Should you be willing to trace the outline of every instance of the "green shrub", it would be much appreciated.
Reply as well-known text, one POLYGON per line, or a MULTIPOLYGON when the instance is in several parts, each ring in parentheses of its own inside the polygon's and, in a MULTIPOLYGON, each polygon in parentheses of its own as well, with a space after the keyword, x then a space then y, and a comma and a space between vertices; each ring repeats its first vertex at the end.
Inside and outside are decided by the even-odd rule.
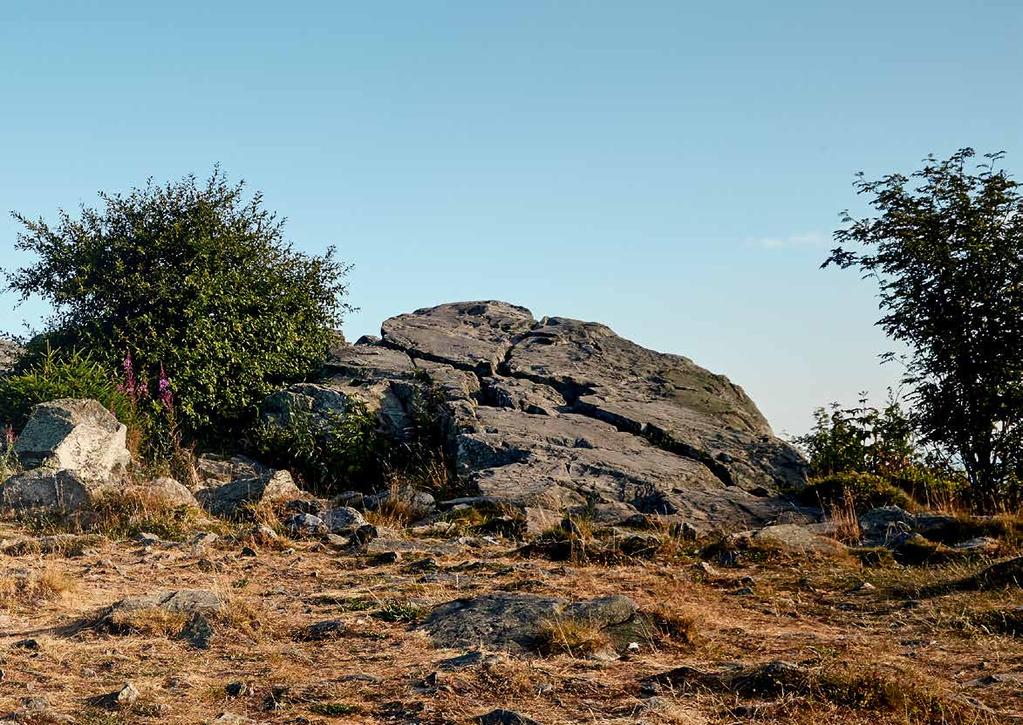
POLYGON ((332 247, 321 257, 296 252, 284 239, 281 219, 262 207, 262 195, 245 196, 243 184, 229 184, 218 168, 205 183, 192 176, 160 186, 151 182, 126 194, 100 194, 101 209, 84 208, 76 218, 62 210, 55 224, 14 215, 23 226, 16 247, 37 256, 33 264, 9 273, 9 288, 25 298, 38 294, 55 308, 54 326, 43 337, 57 347, 86 349, 111 370, 131 355, 137 376, 154 390, 160 369, 166 370, 175 399, 177 419, 186 433, 213 442, 229 441, 254 417, 259 402, 271 391, 317 372, 348 306, 344 301, 347 266, 336 259, 332 247))
POLYGON ((61 398, 89 398, 97 400, 127 425, 138 424, 134 403, 120 388, 116 379, 109 369, 88 354, 76 351, 66 353, 47 348, 40 356, 11 375, 0 377, 0 424, 8 424, 19 431, 27 421, 33 405, 61 398))
POLYGON ((316 416, 306 411, 292 410, 283 421, 263 419, 248 431, 248 444, 254 454, 269 465, 290 469, 301 476, 304 481, 320 493, 329 493, 344 488, 361 487, 380 478, 382 440, 377 428, 377 419, 361 401, 353 400, 344 415, 329 413, 323 416, 316 416))
POLYGON ((882 506, 895 505, 905 508, 913 507, 913 500, 906 492, 892 484, 889 478, 869 473, 857 473, 845 472, 813 480, 800 494, 800 498, 806 503, 827 506, 835 505, 845 500, 851 500, 857 511, 861 511, 882 506))

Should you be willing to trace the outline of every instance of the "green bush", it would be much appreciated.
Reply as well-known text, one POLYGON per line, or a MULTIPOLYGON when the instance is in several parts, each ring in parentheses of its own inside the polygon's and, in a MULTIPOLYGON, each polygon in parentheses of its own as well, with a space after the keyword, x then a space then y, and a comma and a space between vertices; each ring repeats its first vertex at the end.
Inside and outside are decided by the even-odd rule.
POLYGON ((881 475, 902 470, 913 463, 918 454, 913 436, 913 429, 909 416, 890 392, 888 405, 880 409, 868 405, 865 393, 856 407, 844 408, 837 403, 832 404, 829 409, 819 408, 814 412, 815 424, 810 432, 792 440, 808 457, 812 475, 821 476, 853 471, 863 471, 881 475))
POLYGON ((65 353, 47 348, 43 354, 14 373, 0 377, 0 425, 11 425, 16 431, 24 427, 34 405, 60 398, 89 398, 97 400, 126 424, 131 425, 139 423, 133 401, 122 390, 108 368, 88 354, 77 351, 65 353))
POLYGON ((352 400, 344 415, 329 413, 323 416, 316 416, 306 411, 291 411, 283 422, 276 419, 263 419, 248 431, 248 444, 254 454, 269 465, 291 469, 316 491, 327 494, 346 488, 365 488, 368 483, 374 483, 380 478, 383 441, 377 429, 377 419, 360 401, 352 400))
POLYGON ((96 361, 113 369, 131 356, 135 375, 155 391, 160 369, 165 370, 175 399, 176 420, 187 434, 212 442, 229 441, 254 417, 258 404, 271 391, 317 372, 348 306, 345 302, 347 266, 336 259, 332 247, 321 257, 296 252, 284 239, 281 219, 263 207, 261 195, 246 197, 242 184, 229 184, 218 168, 205 183, 192 176, 160 186, 151 182, 126 194, 101 194, 101 209, 84 208, 76 218, 61 210, 56 224, 14 215, 25 229, 18 236, 17 248, 37 256, 31 265, 8 273, 9 288, 25 298, 38 294, 55 307, 55 323, 43 338, 58 347, 88 350, 96 361))
POLYGON ((913 500, 906 492, 894 485, 888 478, 870 473, 844 472, 813 480, 800 494, 800 498, 807 504, 828 506, 840 503, 844 500, 851 500, 857 511, 861 511, 882 506, 895 505, 905 508, 913 507, 913 500))

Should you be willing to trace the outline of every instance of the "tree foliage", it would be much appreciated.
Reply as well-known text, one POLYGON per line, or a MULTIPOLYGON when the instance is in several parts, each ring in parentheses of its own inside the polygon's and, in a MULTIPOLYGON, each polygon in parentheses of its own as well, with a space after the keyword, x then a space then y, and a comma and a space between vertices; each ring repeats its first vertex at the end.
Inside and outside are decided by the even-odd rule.
POLYGON ((16 246, 35 255, 35 262, 8 273, 9 287, 25 298, 37 294, 52 303, 55 313, 43 338, 55 347, 78 348, 115 371, 130 355, 137 375, 155 391, 161 367, 166 371, 174 396, 178 420, 189 433, 206 437, 227 435, 251 417, 261 399, 279 385, 306 377, 320 366, 344 313, 350 309, 345 301, 347 265, 337 260, 333 247, 320 257, 297 252, 283 237, 283 220, 264 208, 261 194, 247 196, 243 183, 230 183, 218 168, 204 183, 192 176, 162 185, 151 182, 126 194, 100 194, 101 208, 83 208, 77 217, 61 210, 55 224, 14 214, 23 227, 16 246))
POLYGON ((1023 466, 1023 298, 1023 195, 1017 182, 998 165, 1003 154, 990 154, 977 164, 974 151, 966 147, 944 161, 929 157, 921 169, 909 175, 891 174, 872 181, 859 174, 855 185, 877 214, 857 219, 847 212, 843 216, 844 227, 834 234, 838 245, 823 264, 856 269, 877 282, 880 292, 881 326, 891 338, 905 344, 909 351, 905 381, 909 386, 915 421, 924 441, 955 454, 966 473, 975 502, 986 509, 1018 504, 1023 466))

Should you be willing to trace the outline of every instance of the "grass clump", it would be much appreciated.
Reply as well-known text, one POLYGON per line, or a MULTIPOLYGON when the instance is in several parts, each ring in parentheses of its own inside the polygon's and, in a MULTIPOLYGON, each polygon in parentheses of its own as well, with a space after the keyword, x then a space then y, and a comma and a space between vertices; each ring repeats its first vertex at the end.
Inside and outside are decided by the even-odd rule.
POLYGON ((650 619, 656 631, 660 634, 679 644, 689 647, 695 646, 700 639, 701 618, 691 612, 669 604, 662 604, 649 613, 650 619))
POLYGON ((427 606, 409 599, 394 599, 384 603, 382 607, 373 613, 374 617, 382 621, 394 623, 414 623, 424 619, 429 610, 427 606))
POLYGON ((606 633, 595 623, 584 618, 559 616, 544 620, 540 625, 537 637, 537 647, 540 652, 548 656, 562 654, 577 658, 585 658, 607 649, 611 643, 606 633))
POLYGON ((77 582, 58 569, 47 567, 40 571, 34 571, 5 574, 0 577, 0 606, 8 608, 17 604, 36 604, 41 602, 58 600, 74 592, 77 588, 77 582))
POLYGON ((360 706, 347 703, 335 702, 337 703, 317 703, 310 705, 308 709, 311 713, 325 717, 341 717, 361 713, 362 709, 360 706))
POLYGON ((83 534, 102 535, 114 540, 132 538, 144 533, 150 533, 170 541, 183 541, 198 530, 207 530, 216 523, 197 508, 172 504, 158 495, 144 490, 140 487, 130 487, 123 490, 107 492, 80 510, 68 512, 29 511, 19 515, 17 520, 39 534, 83 534))

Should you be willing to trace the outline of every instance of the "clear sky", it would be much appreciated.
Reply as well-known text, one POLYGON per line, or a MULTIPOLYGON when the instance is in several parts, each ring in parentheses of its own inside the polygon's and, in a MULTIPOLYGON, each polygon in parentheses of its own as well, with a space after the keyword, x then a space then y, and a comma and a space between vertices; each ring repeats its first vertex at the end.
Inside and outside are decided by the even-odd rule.
MULTIPOLYGON (((962 146, 1008 151, 1007 167, 1023 171, 1023 5, 1017 0, 790 1, 464 2, 193 2, 2 0, 0 4, 0 208, 53 218, 57 208, 95 202, 95 192, 210 171, 214 163, 264 192, 267 204, 288 217, 288 236, 303 250, 317 252, 334 242, 354 264, 351 302, 362 309, 345 323, 349 337, 376 331, 386 316, 446 301, 497 298, 529 306, 537 316, 562 315, 605 322, 623 335, 655 349, 683 354, 745 386, 779 432, 802 433, 818 403, 854 400, 859 389, 881 394, 899 372, 877 362, 888 343, 872 323, 878 317, 872 288, 850 271, 817 271, 843 208, 857 208, 852 173, 912 170, 928 152, 945 155, 962 146)), ((44 310, 37 302, 13 309, 14 297, 0 298, 0 329, 16 330, 44 310)), ((23 261, 13 250, 16 226, 0 218, 0 258, 6 267, 23 261)))

